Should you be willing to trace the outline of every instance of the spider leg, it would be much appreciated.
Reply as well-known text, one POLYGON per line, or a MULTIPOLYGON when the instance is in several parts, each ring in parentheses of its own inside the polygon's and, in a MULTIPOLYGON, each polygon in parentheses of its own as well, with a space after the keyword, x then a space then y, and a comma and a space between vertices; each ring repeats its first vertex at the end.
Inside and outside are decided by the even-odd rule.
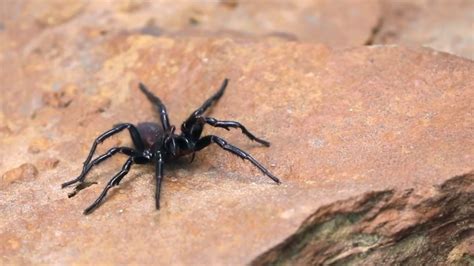
MULTIPOLYGON (((98 144, 102 143, 103 141, 111 136, 116 134, 125 129, 129 130, 132 140, 135 146, 139 150, 144 150, 144 145, 142 141, 138 129, 134 125, 127 123, 123 123, 115 126, 111 129, 100 135, 94 142, 92 146, 88 156, 83 164, 83 173, 89 164, 96 149, 98 144)), ((61 185, 63 188, 72 184, 79 181, 72 182, 72 180, 61 185)))
POLYGON ((214 127, 223 128, 227 130, 229 130, 229 128, 240 128, 243 134, 245 134, 250 140, 255 141, 269 148, 270 144, 269 142, 262 139, 256 137, 244 127, 241 123, 234 121, 220 121, 214 118, 208 117, 203 117, 204 122, 214 127))
POLYGON ((226 78, 223 82, 220 88, 214 95, 209 98, 197 109, 182 123, 181 128, 182 133, 187 137, 194 140, 198 140, 202 132, 203 128, 203 124, 199 123, 198 119, 202 114, 222 97, 228 84, 229 80, 226 78))
POLYGON ((229 79, 225 78, 220 88, 214 95, 209 98, 195 111, 192 113, 194 114, 190 115, 195 117, 201 115, 210 107, 214 104, 221 98, 224 93, 229 81, 229 79))
POLYGON ((139 87, 141 91, 145 94, 148 99, 154 106, 155 107, 157 112, 159 113, 163 128, 165 132, 169 130, 171 126, 170 125, 169 119, 165 105, 163 104, 161 100, 150 91, 149 90, 144 84, 140 83, 139 82, 139 87))
POLYGON ((198 151, 203 149, 213 143, 218 144, 221 148, 238 156, 244 160, 248 160, 262 172, 269 177, 274 181, 279 184, 281 183, 279 179, 268 171, 268 170, 255 159, 250 155, 244 151, 228 143, 223 139, 214 135, 209 135, 202 138, 196 143, 195 150, 198 151))
POLYGON ((84 210, 85 215, 89 214, 97 208, 105 197, 108 191, 114 186, 119 185, 119 184, 122 179, 129 171, 133 162, 133 157, 130 157, 125 163, 122 168, 120 172, 119 172, 109 181, 104 189, 100 195, 94 202, 94 203, 84 210))
POLYGON ((84 166, 82 171, 80 175, 74 179, 64 183, 60 186, 63 188, 75 183, 80 182, 84 182, 85 178, 88 173, 92 168, 94 166, 99 164, 105 160, 111 157, 115 154, 118 153, 122 153, 131 156, 135 154, 135 150, 131 148, 127 147, 115 147, 110 149, 105 153, 99 156, 88 164, 84 166))
POLYGON ((158 153, 157 155, 156 170, 156 190, 155 199, 156 209, 159 209, 160 207, 160 196, 162 180, 163 176, 164 166, 164 161, 163 157, 161 153, 158 153))

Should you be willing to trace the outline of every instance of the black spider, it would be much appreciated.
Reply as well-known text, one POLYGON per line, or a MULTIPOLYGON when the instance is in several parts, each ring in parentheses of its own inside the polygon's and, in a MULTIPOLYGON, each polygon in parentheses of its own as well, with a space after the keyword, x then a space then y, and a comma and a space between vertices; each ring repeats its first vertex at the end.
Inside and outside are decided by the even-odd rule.
POLYGON ((122 179, 129 171, 132 164, 143 164, 153 162, 156 166, 156 208, 159 209, 160 191, 163 175, 164 163, 185 155, 192 154, 192 160, 196 151, 200 151, 214 142, 223 149, 249 161, 279 185, 279 179, 271 173, 248 153, 228 143, 223 139, 214 135, 201 136, 205 124, 229 130, 229 128, 238 128, 250 139, 268 147, 270 143, 256 137, 237 121, 221 121, 211 117, 204 116, 205 111, 220 99, 228 85, 228 79, 225 79, 220 89, 214 95, 204 102, 202 106, 192 113, 186 121, 181 124, 181 134, 175 134, 175 127, 170 124, 166 108, 159 98, 152 94, 141 82, 139 87, 156 109, 160 116, 161 124, 150 122, 140 123, 136 126, 129 123, 118 124, 98 137, 94 142, 88 156, 83 165, 83 170, 77 178, 62 184, 62 188, 79 182, 73 195, 79 190, 87 187, 88 183, 84 181, 87 174, 93 166, 102 162, 118 152, 130 156, 121 169, 107 184, 105 188, 93 204, 84 210, 84 214, 89 214, 98 207, 111 187, 119 184, 122 179), (109 137, 125 129, 129 130, 135 149, 128 147, 115 147, 91 161, 97 146, 109 137))

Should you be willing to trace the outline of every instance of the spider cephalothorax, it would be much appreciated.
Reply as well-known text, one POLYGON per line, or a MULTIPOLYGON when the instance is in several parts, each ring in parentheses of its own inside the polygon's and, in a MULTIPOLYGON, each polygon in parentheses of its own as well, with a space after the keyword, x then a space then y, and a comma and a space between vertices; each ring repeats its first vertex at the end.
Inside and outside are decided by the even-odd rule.
POLYGON ((205 124, 224 129, 238 128, 250 139, 268 147, 270 143, 256 137, 237 121, 223 121, 203 115, 206 110, 219 100, 227 86, 229 79, 225 79, 220 90, 207 100, 182 123, 180 135, 175 133, 175 127, 170 124, 166 109, 161 100, 149 91, 143 84, 139 84, 140 89, 152 103, 160 117, 161 123, 147 122, 136 124, 124 123, 116 125, 110 130, 100 135, 94 142, 87 158, 84 163, 83 170, 77 178, 62 184, 62 188, 77 183, 81 183, 76 187, 77 191, 87 186, 84 182, 87 174, 93 166, 98 164, 117 153, 123 153, 129 157, 121 169, 107 184, 105 188, 95 202, 85 210, 83 214, 89 214, 98 207, 111 187, 119 184, 122 179, 128 172, 133 164, 139 164, 154 163, 156 167, 156 192, 155 196, 156 208, 159 209, 160 191, 163 175, 164 164, 179 157, 195 153, 214 143, 223 149, 249 161, 275 182, 280 183, 279 179, 271 173, 248 153, 230 144, 220 137, 213 135, 201 136, 205 124), (125 147, 113 147, 105 153, 92 160, 96 147, 106 139, 124 129, 128 129, 135 148, 125 147))

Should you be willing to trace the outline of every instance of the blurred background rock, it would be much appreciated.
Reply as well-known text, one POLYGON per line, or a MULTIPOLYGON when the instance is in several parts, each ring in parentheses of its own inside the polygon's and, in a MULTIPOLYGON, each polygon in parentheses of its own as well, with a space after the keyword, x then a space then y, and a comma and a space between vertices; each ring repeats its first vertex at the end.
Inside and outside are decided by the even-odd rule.
POLYGON ((400 44, 424 46, 472 59, 474 58, 474 1, 467 0, 310 0, 288 1, 284 0, 256 1, 223 0, 217 1, 130 0, 108 1, 66 0, 29 1, 22 0, 1 0, 0 27, 2 38, 9 37, 9 47, 16 47, 30 43, 46 33, 62 31, 63 34, 70 34, 80 39, 87 37, 93 38, 118 33, 140 33, 158 36, 162 35, 185 36, 194 35, 217 36, 228 36, 238 38, 279 38, 284 40, 322 43, 332 47, 347 47, 368 44, 400 44))

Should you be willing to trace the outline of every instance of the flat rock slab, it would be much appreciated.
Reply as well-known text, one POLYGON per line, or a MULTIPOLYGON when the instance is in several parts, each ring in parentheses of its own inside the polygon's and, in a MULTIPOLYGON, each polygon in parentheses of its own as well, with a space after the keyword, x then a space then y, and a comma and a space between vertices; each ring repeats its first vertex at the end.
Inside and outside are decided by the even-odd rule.
MULTIPOLYGON (((112 41, 92 47, 91 52, 51 59, 34 53, 23 58, 22 71, 1 74, 2 92, 9 83, 11 91, 2 95, 5 108, 1 116, 0 187, 0 244, 1 263, 48 264, 90 263, 193 264, 242 264, 251 262, 258 256, 292 236, 305 219, 312 215, 323 217, 337 213, 338 208, 345 211, 358 210, 372 197, 379 202, 389 195, 411 191, 416 203, 443 193, 442 185, 455 176, 463 177, 458 193, 472 193, 473 137, 474 62, 426 49, 410 49, 394 46, 365 47, 343 50, 332 50, 320 45, 273 41, 255 42, 197 38, 179 40, 139 36, 118 36, 112 41), (249 141, 237 130, 229 131, 207 128, 205 132, 219 135, 250 153, 283 180, 279 187, 247 163, 214 146, 198 153, 192 165, 187 159, 166 166, 161 211, 154 210, 154 171, 152 166, 137 166, 92 215, 83 216, 82 212, 98 195, 109 178, 120 168, 125 158, 118 156, 89 174, 89 180, 98 182, 69 199, 66 194, 72 190, 60 190, 61 183, 77 176, 94 138, 118 122, 136 122, 157 119, 150 105, 137 88, 139 80, 144 83, 166 103, 172 123, 177 125, 219 87, 224 78, 230 78, 228 90, 211 115, 217 118, 240 121, 255 134, 271 141, 272 146, 267 149, 249 141), (14 109, 14 102, 25 109, 14 109)), ((386 213, 378 218, 379 228, 366 225, 365 232, 383 229, 386 236, 401 231, 399 227, 383 228, 384 220, 392 221, 406 216, 386 213)), ((129 145, 127 133, 104 143, 101 152, 114 145, 129 145)), ((413 216, 400 227, 427 222, 431 215, 413 216)))

